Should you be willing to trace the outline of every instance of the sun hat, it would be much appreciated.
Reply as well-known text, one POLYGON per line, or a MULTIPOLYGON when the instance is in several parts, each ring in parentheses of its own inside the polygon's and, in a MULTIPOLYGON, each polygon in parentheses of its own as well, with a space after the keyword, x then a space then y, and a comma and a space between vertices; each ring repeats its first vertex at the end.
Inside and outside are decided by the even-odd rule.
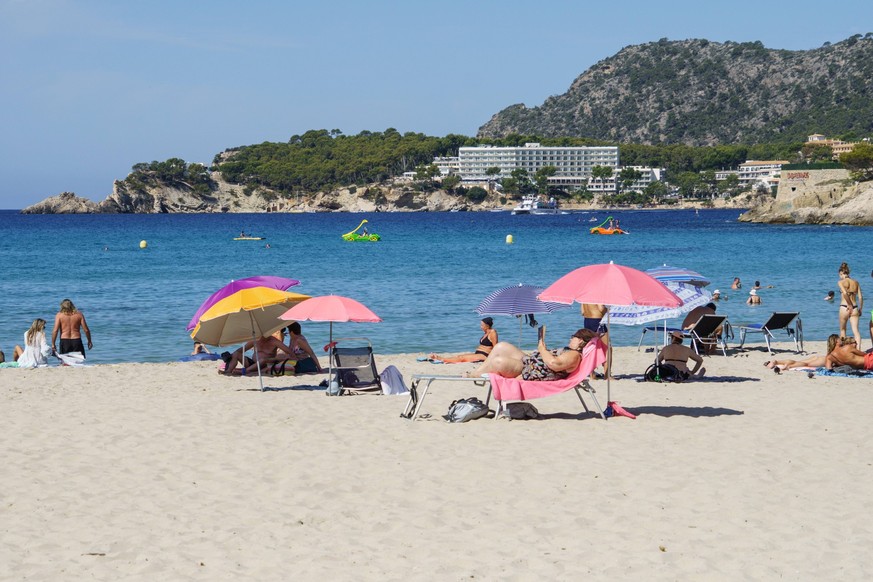
POLYGON ((670 332, 671 337, 678 339, 684 339, 684 335, 682 332, 673 330, 675 331, 670 332))
POLYGON ((714 295, 718 295, 720 294, 720 290, 716 289, 717 290, 714 290, 712 294, 714 295))
POLYGON ((753 289, 748 293, 752 296, 758 295, 757 294, 755 289, 753 289))

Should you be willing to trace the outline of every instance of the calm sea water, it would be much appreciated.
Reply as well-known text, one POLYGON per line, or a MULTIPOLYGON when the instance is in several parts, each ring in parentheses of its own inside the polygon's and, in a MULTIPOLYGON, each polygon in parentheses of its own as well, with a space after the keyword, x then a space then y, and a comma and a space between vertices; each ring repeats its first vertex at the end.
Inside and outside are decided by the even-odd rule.
MULTIPOLYGON (((20 215, 13 211, 0 211, 0 248, 5 261, 0 287, 0 347, 9 355, 36 316, 52 322, 60 300, 68 296, 85 314, 93 333, 94 349, 88 354, 90 362, 170 362, 190 352, 192 342, 184 328, 205 297, 231 280, 264 273, 302 280, 293 290, 312 295, 339 294, 361 300, 385 320, 379 324, 334 324, 334 336, 368 336, 379 353, 472 351, 479 337, 477 304, 494 289, 522 282, 546 286, 572 269, 589 264, 613 261, 643 270, 663 264, 688 267, 708 276, 730 299, 718 307, 733 323, 760 322, 773 310, 801 310, 806 339, 821 339, 837 331, 837 305, 821 300, 828 290, 837 288, 837 267, 846 260, 869 297, 866 312, 873 306, 871 227, 779 226, 737 223, 738 211, 613 211, 630 236, 590 236, 586 230, 607 215, 603 211, 553 216, 513 216, 509 213, 439 213, 188 215, 20 215), (733 276, 740 276, 747 289, 756 279, 775 288, 761 291, 764 306, 745 306, 746 294, 729 290, 733 276), (345 243, 339 236, 355 228, 364 217, 383 240, 378 243, 345 243), (262 242, 232 241, 241 230, 268 238, 262 242), (145 250, 138 248, 141 240, 149 242, 145 250), (510 233, 516 243, 504 243, 510 233)), ((548 325, 556 341, 581 325, 578 306, 537 318, 548 325)), ((519 320, 497 316, 494 323, 504 340, 519 342, 519 320)), ((328 342, 328 324, 303 323, 304 332, 315 347, 328 342)), ((614 337, 618 345, 637 345, 641 328, 615 326, 614 337)), ((535 330, 524 328, 521 347, 533 347, 535 330)))

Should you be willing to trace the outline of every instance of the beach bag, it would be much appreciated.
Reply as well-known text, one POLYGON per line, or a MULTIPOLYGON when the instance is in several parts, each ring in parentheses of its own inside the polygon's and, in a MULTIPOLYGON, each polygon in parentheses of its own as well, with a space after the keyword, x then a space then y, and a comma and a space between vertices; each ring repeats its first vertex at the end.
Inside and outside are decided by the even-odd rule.
POLYGON ((506 405, 505 407, 503 416, 513 420, 537 419, 539 415, 537 408, 533 405, 527 402, 514 402, 506 405))
POLYGON ((483 417, 487 415, 489 411, 488 407, 480 400, 475 397, 471 397, 454 401, 449 407, 447 414, 444 417, 448 422, 457 423, 465 422, 483 417))
POLYGON ((681 371, 672 365, 668 364, 654 363, 646 371, 644 377, 646 382, 680 382, 684 379, 681 371))

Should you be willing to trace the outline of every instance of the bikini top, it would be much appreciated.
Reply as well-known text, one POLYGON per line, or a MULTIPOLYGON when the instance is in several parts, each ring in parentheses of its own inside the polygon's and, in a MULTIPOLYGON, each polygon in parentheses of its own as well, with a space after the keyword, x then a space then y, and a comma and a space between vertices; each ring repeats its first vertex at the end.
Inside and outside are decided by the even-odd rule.
POLYGON ((487 347, 493 347, 493 344, 490 339, 488 333, 484 333, 486 334, 480 339, 480 345, 487 347))

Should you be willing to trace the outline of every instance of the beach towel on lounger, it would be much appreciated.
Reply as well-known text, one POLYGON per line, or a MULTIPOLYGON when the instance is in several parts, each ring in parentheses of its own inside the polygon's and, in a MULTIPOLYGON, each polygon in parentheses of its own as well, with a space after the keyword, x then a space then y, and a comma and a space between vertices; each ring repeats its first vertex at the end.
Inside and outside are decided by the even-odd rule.
POLYGON ((518 378, 507 378, 494 374, 489 374, 494 397, 501 401, 520 401, 541 398, 567 391, 587 379, 596 367, 606 362, 606 346, 598 337, 588 342, 583 349, 581 362, 578 368, 566 378, 548 381, 522 380, 518 378))

